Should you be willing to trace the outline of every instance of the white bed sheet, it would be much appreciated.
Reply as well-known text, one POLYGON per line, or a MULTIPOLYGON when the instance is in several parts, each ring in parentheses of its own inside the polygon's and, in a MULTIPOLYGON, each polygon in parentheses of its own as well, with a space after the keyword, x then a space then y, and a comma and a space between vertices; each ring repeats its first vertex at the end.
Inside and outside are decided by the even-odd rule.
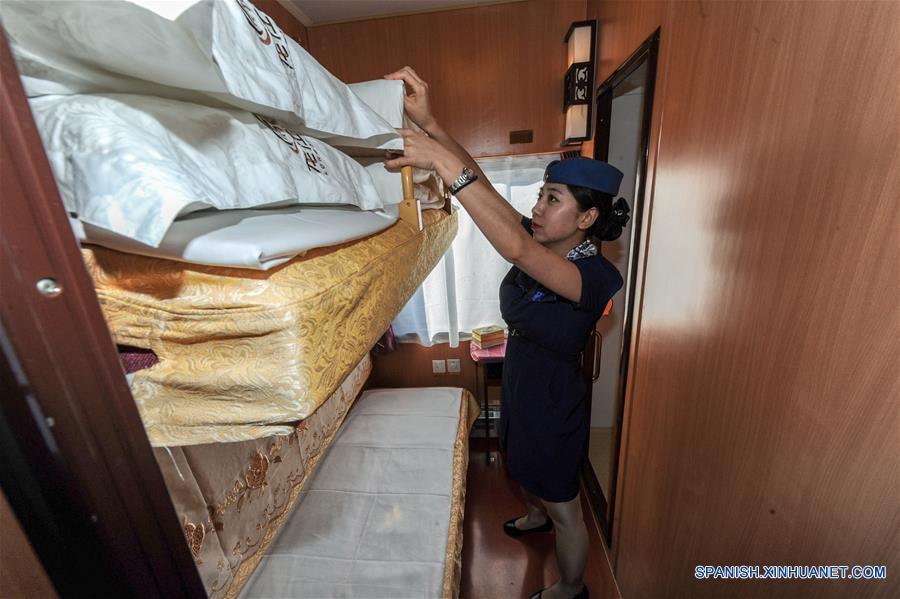
POLYGON ((374 389, 363 393, 303 491, 294 509, 243 590, 241 598, 362 598, 441 597, 452 503, 454 450, 459 423, 461 390, 452 388, 374 389))
POLYGON ((364 211, 348 206, 291 206, 282 208, 195 212, 185 216, 173 223, 158 247, 153 247, 70 217, 70 223, 79 242, 99 245, 123 252, 205 265, 267 270, 284 263, 310 249, 338 244, 362 238, 387 228, 396 222, 398 215, 383 211, 364 211))

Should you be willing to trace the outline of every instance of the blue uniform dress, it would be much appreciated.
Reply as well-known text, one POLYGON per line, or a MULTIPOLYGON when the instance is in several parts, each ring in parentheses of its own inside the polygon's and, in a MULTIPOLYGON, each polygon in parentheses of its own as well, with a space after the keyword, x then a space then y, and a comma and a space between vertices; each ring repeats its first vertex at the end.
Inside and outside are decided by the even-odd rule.
MULTIPOLYGON (((510 476, 528 491, 546 501, 562 502, 574 499, 578 494, 579 468, 585 452, 589 429, 586 387, 580 371, 580 357, 589 334, 610 298, 622 287, 623 280, 616 268, 593 248, 593 244, 586 242, 568 255, 583 276, 580 302, 576 303, 557 295, 514 266, 501 283, 500 292, 501 313, 509 328, 503 371, 503 389, 500 431, 500 441, 510 476)), ((531 235, 531 220, 523 216, 522 224, 531 235)))

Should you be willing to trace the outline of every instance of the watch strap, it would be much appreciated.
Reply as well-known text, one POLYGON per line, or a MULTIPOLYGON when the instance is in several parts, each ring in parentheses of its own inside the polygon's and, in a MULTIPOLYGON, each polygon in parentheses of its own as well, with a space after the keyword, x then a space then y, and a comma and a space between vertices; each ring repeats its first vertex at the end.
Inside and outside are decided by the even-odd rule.
POLYGON ((478 177, 469 167, 464 167, 460 176, 456 178, 447 190, 453 195, 455 195, 463 188, 478 179, 478 177))

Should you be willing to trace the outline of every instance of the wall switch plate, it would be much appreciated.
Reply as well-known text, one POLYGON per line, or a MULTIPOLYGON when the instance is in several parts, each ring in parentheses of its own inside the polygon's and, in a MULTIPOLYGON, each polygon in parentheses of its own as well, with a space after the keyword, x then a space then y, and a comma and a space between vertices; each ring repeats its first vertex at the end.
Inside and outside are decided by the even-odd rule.
POLYGON ((432 372, 436 374, 442 373, 446 373, 446 364, 445 360, 432 360, 432 372))
POLYGON ((459 359, 447 359, 447 373, 461 373, 461 365, 459 359))

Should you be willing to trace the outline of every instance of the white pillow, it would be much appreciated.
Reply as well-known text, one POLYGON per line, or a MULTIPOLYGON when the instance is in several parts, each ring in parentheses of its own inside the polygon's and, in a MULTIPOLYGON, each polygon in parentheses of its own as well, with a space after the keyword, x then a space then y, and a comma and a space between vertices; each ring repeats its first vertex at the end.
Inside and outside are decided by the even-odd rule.
POLYGON ((384 159, 354 157, 354 159, 363 165, 372 178, 373 182, 380 194, 385 205, 399 204, 404 200, 403 196, 402 177, 400 172, 392 171, 388 171, 384 165, 384 159))
POLYGON ((321 141, 288 131, 259 116, 233 109, 223 109, 146 96, 118 95, 76 95, 33 98, 30 103, 66 208, 81 220, 156 247, 177 215, 201 208, 235 209, 273 205, 308 204, 349 204, 367 210, 383 207, 370 175, 361 165, 321 141))
POLYGON ((349 88, 354 93, 392 127, 398 128, 405 126, 404 97, 404 82, 399 80, 381 79, 349 84, 349 88))
MULTIPOLYGON (((419 127, 409 119, 404 110, 404 81, 380 79, 365 82, 349 84, 350 89, 371 108, 394 127, 405 127, 421 131, 419 127)), ((348 152, 368 170, 387 205, 387 198, 402 197, 402 184, 399 171, 389 171, 384 167, 384 155, 370 152, 351 151, 348 147, 348 152)), ((443 184, 435 171, 413 168, 413 174, 415 198, 419 201, 423 209, 440 208, 444 207, 443 184)), ((328 144, 340 146, 342 141, 340 138, 328 138, 328 144)))
MULTIPOLYGON (((405 90, 403 81, 395 80, 380 79, 369 81, 349 84, 350 89, 377 114, 394 128, 404 127, 416 131, 422 132, 421 128, 412 121, 405 112, 404 105, 405 90)), ((347 153, 353 156, 365 157, 372 156, 385 156, 372 147, 363 149, 354 139, 341 137, 329 137, 324 139, 331 145, 344 148, 347 153)))
MULTIPOLYGON (((404 83, 400 81, 382 79, 358 83, 349 84, 349 88, 355 95, 394 129, 407 126, 404 110, 404 83)), ((342 136, 330 136, 321 138, 331 145, 340 148, 348 154, 355 157, 372 157, 377 156, 384 159, 386 149, 402 149, 402 142, 398 148, 394 148, 387 144, 365 146, 361 146, 358 141, 350 137, 342 136)))
POLYGON ((402 140, 390 126, 276 26, 271 19, 247 0, 203 0, 190 7, 173 21, 129 2, 4 0, 0 4, 0 12, 29 97, 50 94, 96 93, 101 92, 148 94, 214 105, 227 104, 270 117, 317 137, 342 136, 353 140, 352 146, 402 149, 402 140))

